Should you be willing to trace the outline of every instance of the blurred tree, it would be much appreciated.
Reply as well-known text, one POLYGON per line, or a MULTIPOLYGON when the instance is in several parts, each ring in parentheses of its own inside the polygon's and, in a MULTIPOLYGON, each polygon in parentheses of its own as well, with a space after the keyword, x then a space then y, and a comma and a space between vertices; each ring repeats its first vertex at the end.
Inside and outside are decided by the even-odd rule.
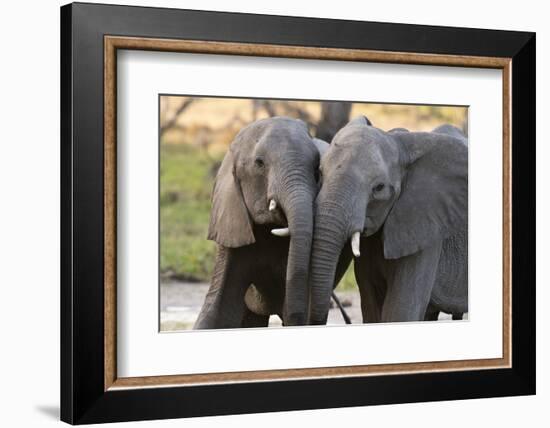
POLYGON ((267 113, 270 117, 276 116, 276 112, 275 112, 274 108, 269 100, 259 99, 252 99, 252 113, 253 121, 256 121, 258 117, 260 110, 265 109, 267 113))
MULTIPOLYGON (((189 97, 191 98, 185 98, 180 105, 170 117, 163 121, 164 122, 160 129, 161 136, 167 131, 172 128, 176 126, 180 115, 186 110, 187 110, 194 101, 196 101, 196 98, 189 97)), ((162 97, 161 100, 162 102, 162 97)))
POLYGON ((321 102, 321 116, 317 126, 316 137, 329 143, 330 143, 335 134, 349 121, 350 112, 351 112, 352 103, 348 102, 321 102))

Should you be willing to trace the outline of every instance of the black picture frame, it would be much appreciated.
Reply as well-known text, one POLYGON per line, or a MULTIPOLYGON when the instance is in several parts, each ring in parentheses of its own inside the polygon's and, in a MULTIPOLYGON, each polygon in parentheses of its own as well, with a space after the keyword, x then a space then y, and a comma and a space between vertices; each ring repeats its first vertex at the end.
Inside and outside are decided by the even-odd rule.
POLYGON ((325 408, 535 394, 535 37, 535 33, 260 15, 76 3, 61 7, 61 420, 76 424, 325 408), (503 369, 300 380, 118 390, 104 390, 104 241, 104 152, 103 148, 104 128, 104 35, 358 49, 436 54, 503 57, 512 58, 512 273, 512 367, 503 369))

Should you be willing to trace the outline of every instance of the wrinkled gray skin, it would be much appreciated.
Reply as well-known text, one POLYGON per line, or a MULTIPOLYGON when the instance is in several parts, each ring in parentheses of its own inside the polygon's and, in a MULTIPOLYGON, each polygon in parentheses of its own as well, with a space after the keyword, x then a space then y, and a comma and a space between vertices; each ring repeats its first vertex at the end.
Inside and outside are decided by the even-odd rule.
POLYGON ((440 311, 456 314, 467 312, 467 266, 468 156, 466 139, 457 129, 439 128, 429 133, 411 132, 401 129, 385 132, 370 125, 366 118, 358 117, 339 131, 321 162, 321 188, 316 201, 316 216, 311 258, 309 323, 314 324, 326 324, 331 288, 339 255, 350 247, 350 239, 355 232, 360 232, 360 256, 355 259, 355 275, 360 288, 363 322, 419 321, 440 311))
POLYGON ((257 121, 241 130, 233 141, 217 175, 212 197, 212 206, 208 237, 218 243, 218 250, 211 284, 194 329, 267 326, 269 314, 280 314, 284 325, 304 325, 307 320, 308 296, 308 272, 313 226, 313 202, 318 190, 317 175, 320 156, 318 146, 321 142, 314 142, 304 122, 284 117, 276 117, 257 121), (270 230, 289 226, 290 238, 274 236, 270 230), (270 212, 269 206, 272 199, 278 206, 270 212))
MULTIPOLYGON (((444 124, 432 130, 432 132, 451 136, 456 138, 463 142, 467 147, 468 143, 468 140, 460 129, 454 126, 448 124, 444 124)), ((425 320, 430 321, 434 321, 438 320, 439 315, 440 311, 436 305, 429 304, 425 316, 425 320)), ((463 312, 456 312, 452 314, 452 320, 459 320, 463 319, 463 312)), ((467 260, 467 235, 466 238, 466 249, 465 247, 466 255, 467 260)))

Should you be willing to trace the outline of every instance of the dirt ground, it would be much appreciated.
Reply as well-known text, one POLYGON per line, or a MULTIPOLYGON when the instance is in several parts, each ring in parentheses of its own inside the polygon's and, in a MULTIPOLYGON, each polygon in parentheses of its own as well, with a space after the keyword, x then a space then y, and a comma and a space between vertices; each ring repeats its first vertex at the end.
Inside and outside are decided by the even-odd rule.
MULTIPOLYGON (((202 306, 209 284, 205 283, 175 282, 161 283, 160 313, 161 321, 161 331, 175 331, 192 329, 194 323, 202 306)), ((335 293, 343 304, 346 305, 345 309, 353 324, 358 324, 362 322, 359 293, 355 290, 347 291, 341 291, 336 289, 335 293)), ((328 324, 332 325, 345 324, 343 317, 336 305, 332 305, 329 313, 328 324)), ((281 322, 278 316, 271 316, 269 326, 280 326, 281 322)), ((445 314, 441 314, 439 320, 449 320, 452 316, 445 314)))

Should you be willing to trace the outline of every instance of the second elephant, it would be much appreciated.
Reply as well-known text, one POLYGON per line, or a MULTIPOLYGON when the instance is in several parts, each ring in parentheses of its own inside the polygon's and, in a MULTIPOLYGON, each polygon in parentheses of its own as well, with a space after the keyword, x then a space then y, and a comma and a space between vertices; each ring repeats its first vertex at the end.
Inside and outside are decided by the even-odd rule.
POLYGON ((355 257, 355 272, 360 291, 363 317, 364 322, 421 321, 429 313, 440 311, 456 314, 467 312, 468 246, 468 151, 466 139, 458 129, 445 127, 429 132, 411 132, 401 129, 385 132, 372 126, 367 118, 359 117, 348 124, 336 135, 321 164, 322 186, 317 199, 316 222, 312 247, 310 285, 310 324, 326 324, 331 290, 339 254, 351 247, 355 257))

